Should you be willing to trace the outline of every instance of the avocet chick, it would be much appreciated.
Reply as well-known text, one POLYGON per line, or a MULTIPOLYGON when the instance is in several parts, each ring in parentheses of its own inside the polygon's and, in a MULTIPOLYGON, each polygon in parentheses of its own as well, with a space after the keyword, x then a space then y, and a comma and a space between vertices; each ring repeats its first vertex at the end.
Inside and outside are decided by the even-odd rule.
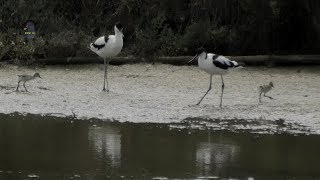
POLYGON ((18 85, 16 89, 16 91, 19 91, 20 82, 23 82, 23 87, 24 85, 25 91, 29 92, 28 91, 25 85, 26 82, 34 79, 38 77, 39 78, 41 78, 39 74, 40 73, 35 73, 33 76, 29 75, 18 75, 18 85))
POLYGON ((268 97, 270 99, 275 99, 271 97, 266 95, 267 91, 268 92, 273 88, 274 88, 273 82, 271 82, 267 85, 265 85, 259 86, 259 91, 260 93, 259 98, 259 102, 261 102, 261 96, 263 92, 264 97, 268 97))

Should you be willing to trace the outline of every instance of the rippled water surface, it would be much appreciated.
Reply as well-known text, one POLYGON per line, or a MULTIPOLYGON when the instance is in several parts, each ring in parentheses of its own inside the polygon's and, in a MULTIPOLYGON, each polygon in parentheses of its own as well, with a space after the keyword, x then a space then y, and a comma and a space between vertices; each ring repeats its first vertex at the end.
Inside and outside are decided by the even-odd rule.
POLYGON ((0 180, 41 179, 47 180, 56 179, 64 180, 69 179, 97 180, 108 179, 236 179, 254 180, 259 179, 320 179, 320 173, 319 163, 320 157, 320 136, 307 135, 297 136, 285 134, 273 135, 252 134, 243 132, 239 133, 224 131, 199 130, 186 128, 182 129, 173 128, 169 125, 156 124, 113 123, 97 121, 84 121, 61 118, 34 116, 5 115, 0 115, 0 180))

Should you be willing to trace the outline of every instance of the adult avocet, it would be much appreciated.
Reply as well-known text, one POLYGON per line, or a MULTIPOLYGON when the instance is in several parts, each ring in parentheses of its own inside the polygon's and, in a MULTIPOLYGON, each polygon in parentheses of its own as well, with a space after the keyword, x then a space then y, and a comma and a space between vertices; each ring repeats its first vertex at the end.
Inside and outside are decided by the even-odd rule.
POLYGON ((107 70, 109 63, 110 60, 107 58, 113 57, 119 54, 122 49, 123 45, 123 36, 124 36, 122 31, 123 27, 120 23, 116 23, 114 27, 115 35, 103 36, 98 38, 95 42, 90 44, 90 49, 95 53, 104 59, 104 76, 103 91, 109 91, 108 85, 107 74, 107 70), (105 87, 106 85, 104 84, 107 84, 107 88, 105 87))
POLYGON ((207 53, 205 49, 202 47, 197 49, 197 55, 192 58, 188 63, 189 63, 195 59, 198 58, 198 65, 201 69, 210 74, 210 81, 209 88, 207 91, 197 104, 198 106, 211 89, 212 81, 212 76, 215 75, 219 75, 221 76, 222 86, 222 90, 220 100, 220 108, 222 105, 222 101, 224 89, 223 73, 224 75, 230 71, 237 69, 242 68, 236 61, 232 61, 227 58, 223 56, 211 53, 207 53))

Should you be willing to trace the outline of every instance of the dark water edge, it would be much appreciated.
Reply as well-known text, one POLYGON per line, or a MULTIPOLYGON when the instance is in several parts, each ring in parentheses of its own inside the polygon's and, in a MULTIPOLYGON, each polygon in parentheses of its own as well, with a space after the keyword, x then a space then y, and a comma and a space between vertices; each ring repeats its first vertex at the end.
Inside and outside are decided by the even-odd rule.
POLYGON ((220 179, 304 179, 320 179, 320 170, 319 166, 320 154, 320 136, 314 135, 267 134, 254 134, 246 132, 234 132, 226 130, 215 130, 182 128, 172 128, 171 124, 129 123, 107 122, 96 120, 81 121, 70 118, 47 117, 36 115, 28 115, 24 116, 18 114, 6 115, 0 114, 0 180, 41 179, 49 180, 54 179, 82 179, 86 180, 119 179, 150 179, 158 177, 185 179, 215 178, 220 179))

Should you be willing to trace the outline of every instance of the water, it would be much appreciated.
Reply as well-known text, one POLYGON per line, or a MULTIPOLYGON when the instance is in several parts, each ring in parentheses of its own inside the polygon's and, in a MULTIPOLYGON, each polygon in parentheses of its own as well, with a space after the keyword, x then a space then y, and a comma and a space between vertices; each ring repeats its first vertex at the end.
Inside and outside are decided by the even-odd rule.
POLYGON ((0 180, 43 179, 47 180, 56 179, 62 180, 69 179, 97 180, 108 179, 187 179, 244 179, 248 180, 273 179, 320 179, 320 170, 319 166, 320 154, 320 136, 306 135, 295 136, 287 134, 277 135, 267 135, 221 131, 198 130, 192 129, 172 129, 168 125, 156 124, 115 123, 94 121, 83 121, 61 118, 35 116, 5 115, 0 115, 0 180))

